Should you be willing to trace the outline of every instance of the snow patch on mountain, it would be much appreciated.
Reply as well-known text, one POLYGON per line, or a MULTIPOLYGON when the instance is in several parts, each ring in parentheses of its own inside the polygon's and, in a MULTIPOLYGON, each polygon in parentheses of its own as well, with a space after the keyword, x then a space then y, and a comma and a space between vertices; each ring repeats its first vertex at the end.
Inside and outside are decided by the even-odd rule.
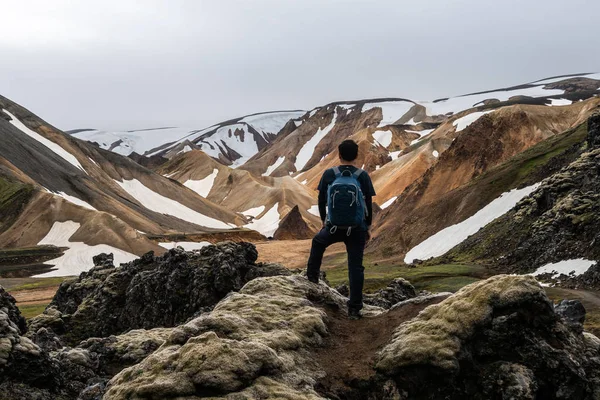
POLYGON ((392 124, 398 120, 408 112, 414 105, 414 103, 406 101, 399 100, 397 101, 392 101, 373 103, 365 103, 362 108, 361 112, 363 113, 371 109, 376 108, 381 108, 382 114, 382 119, 377 127, 381 127, 392 124))
POLYGON ((277 229, 281 220, 281 217, 278 211, 278 203, 275 203, 270 209, 259 218, 254 219, 251 223, 245 225, 244 227, 258 232, 267 237, 272 237, 274 233, 277 229))
POLYGON ((285 157, 280 157, 275 161, 276 162, 268 167, 266 172, 261 175, 265 176, 269 176, 285 161, 285 157))
POLYGON ((66 200, 72 203, 90 210, 98 211, 96 209, 88 203, 74 196, 69 195, 63 192, 49 192, 55 195, 61 197, 66 200))
POLYGON ((136 179, 131 180, 115 181, 120 187, 138 201, 141 205, 150 210, 160 213, 173 216, 189 222, 197 224, 201 226, 218 229, 230 229, 230 225, 216 219, 203 215, 196 211, 191 209, 176 201, 161 195, 146 187, 143 183, 136 179))
POLYGON ((375 141, 381 145, 382 147, 386 148, 391 144, 392 140, 392 132, 389 130, 376 130, 372 135, 375 141))
POLYGON ((256 130, 263 135, 266 140, 269 134, 277 134, 287 123, 290 120, 302 117, 305 113, 305 111, 290 111, 288 112, 281 112, 258 114, 242 118, 239 122, 244 122, 249 124, 256 130))
POLYGON ((474 112, 460 118, 456 119, 453 124, 456 128, 456 132, 460 132, 484 115, 493 112, 493 110, 490 111, 474 112))
POLYGON ((460 223, 446 228, 438 232, 421 243, 409 251, 405 257, 404 262, 408 264, 412 263, 416 259, 424 260, 434 257, 441 256, 491 222, 509 211, 522 199, 530 194, 539 187, 539 183, 520 189, 514 189, 509 192, 504 193, 473 215, 460 223))
POLYGON ((187 180, 183 185, 194 191, 201 196, 206 198, 212 189, 215 180, 218 174, 219 170, 215 168, 208 176, 200 180, 187 180))
POLYGON ((580 258, 582 259, 576 259, 566 260, 555 263, 550 263, 543 266, 537 269, 532 275, 536 276, 547 273, 551 274, 555 277, 561 274, 570 275, 580 275, 586 272, 590 267, 596 263, 596 261, 588 260, 580 258))
POLYGON ((563 106, 572 104, 572 102, 571 100, 563 99, 551 99, 551 106, 563 106))
POLYGON ((395 196, 389 199, 380 206, 381 209, 385 209, 389 207, 397 198, 399 196, 395 196))
POLYGON ((337 118, 337 111, 335 111, 331 121, 329 125, 324 128, 319 128, 312 138, 305 143, 298 153, 296 157, 295 167, 297 171, 302 170, 306 165, 312 156, 315 148, 322 139, 334 128, 337 118))
POLYGON ((395 160, 399 158, 399 156, 402 152, 402 150, 397 150, 399 151, 390 152, 389 154, 392 160, 395 160))
POLYGON ((420 135, 420 137, 412 141, 411 141, 410 145, 412 145, 418 142, 435 130, 436 129, 428 129, 419 131, 406 130, 406 132, 415 133, 419 135, 420 135))
POLYGON ((170 127, 160 128, 126 131, 85 130, 72 134, 73 137, 91 142, 96 142, 102 149, 109 150, 122 155, 127 156, 134 152, 144 155, 148 151, 170 142, 173 142, 184 136, 189 135, 190 130, 185 128, 170 127))
POLYGON ((74 156, 59 145, 44 137, 38 133, 32 130, 25 125, 18 119, 16 117, 6 110, 1 110, 5 113, 11 118, 10 123, 24 133, 30 137, 37 141, 68 162, 77 168, 87 173, 75 156, 74 156))
POLYGON ((254 207, 242 212, 243 215, 253 217, 255 218, 256 217, 262 213, 264 211, 265 207, 264 205, 260 205, 262 206, 254 207))
POLYGON ((536 98, 540 97, 555 96, 564 94, 564 90, 556 89, 544 89, 543 85, 527 88, 508 90, 501 90, 485 93, 461 96, 434 102, 418 102, 426 108, 428 115, 444 115, 450 113, 455 114, 461 111, 469 109, 481 104, 484 100, 491 99, 496 99, 500 101, 505 101, 515 96, 524 96, 536 98))
POLYGON ((309 212, 309 213, 320 217, 319 208, 319 206, 318 205, 314 205, 306 211, 309 212))
POLYGON ((34 276, 35 278, 46 277, 74 276, 86 271, 94 266, 92 258, 101 253, 112 253, 114 256, 114 264, 117 265, 128 262, 138 258, 137 256, 114 247, 104 244, 91 246, 81 242, 71 242, 70 239, 76 232, 80 228, 81 224, 73 221, 67 221, 63 222, 55 222, 47 235, 37 244, 42 245, 53 245, 59 247, 69 247, 62 256, 45 262, 46 265, 53 265, 58 269, 45 273, 34 276))

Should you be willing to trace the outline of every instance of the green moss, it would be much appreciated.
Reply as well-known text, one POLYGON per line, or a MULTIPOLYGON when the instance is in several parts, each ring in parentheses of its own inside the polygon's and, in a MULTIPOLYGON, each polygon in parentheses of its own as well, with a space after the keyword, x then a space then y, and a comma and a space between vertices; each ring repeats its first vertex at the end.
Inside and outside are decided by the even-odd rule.
MULTIPOLYGON (((435 292, 442 291, 456 291, 464 286, 490 275, 485 268, 477 265, 457 264, 424 265, 411 268, 402 264, 378 263, 371 263, 366 260, 365 265, 365 292, 372 292, 387 286, 394 279, 400 277, 407 279, 419 290, 427 290, 435 292)), ((326 269, 327 278, 333 287, 348 282, 348 272, 345 263, 345 257, 336 257, 344 260, 333 268, 326 269)))
POLYGON ((15 221, 25 206, 32 197, 34 189, 32 185, 28 185, 17 182, 13 182, 1 177, 0 178, 0 232, 2 232, 9 228, 15 221))

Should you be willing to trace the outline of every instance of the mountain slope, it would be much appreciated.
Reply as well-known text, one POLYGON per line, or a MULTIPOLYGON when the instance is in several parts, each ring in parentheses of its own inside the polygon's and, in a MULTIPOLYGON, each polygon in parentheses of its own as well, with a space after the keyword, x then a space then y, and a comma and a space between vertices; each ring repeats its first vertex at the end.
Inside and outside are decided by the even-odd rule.
POLYGON ((320 224, 320 219, 315 215, 316 193, 289 176, 279 177, 254 176, 250 172, 239 169, 233 169, 218 162, 201 151, 195 150, 177 156, 156 170, 161 174, 179 182, 195 191, 209 200, 252 219, 252 223, 245 226, 250 229, 254 229, 267 236, 272 236, 282 218, 292 210, 295 206, 299 206, 299 212, 311 229, 315 230, 320 224))
MULTIPOLYGON (((474 216, 502 195, 514 189, 534 185, 574 159, 576 152, 572 149, 579 146, 586 138, 585 124, 580 124, 578 127, 553 136, 506 160, 487 167, 461 186, 443 191, 431 185, 439 171, 452 170, 447 164, 453 165, 460 179, 460 169, 456 163, 462 159, 452 155, 452 146, 463 146, 457 137, 451 147, 427 173, 407 188, 392 205, 379 215, 376 221, 375 237, 369 251, 387 256, 402 255, 442 230, 474 216), (388 238, 396 237, 396 242, 392 247, 388 238), (431 190, 439 190, 436 196, 431 195, 431 190)), ((600 104, 599 99, 591 99, 586 102, 567 107, 579 117, 571 119, 576 123, 593 112, 600 104)), ((423 254, 439 255, 437 247, 444 248, 444 242, 450 239, 439 238, 440 243, 428 242, 430 250, 422 249, 423 254)), ((528 112, 535 112, 539 106, 527 106, 532 108, 528 112)), ((541 108, 542 116, 547 110, 541 108)), ((519 132, 518 125, 513 128, 519 132)), ((462 153, 467 156, 472 153, 462 153)), ((475 124, 473 128, 477 132, 475 124)))
POLYGON ((5 98, 0 96, 0 133, 3 143, 0 149, 0 178, 2 182, 1 213, 11 216, 2 222, 5 227, 0 233, 0 247, 23 247, 39 244, 52 232, 57 233, 63 228, 62 224, 71 221, 79 226, 75 231, 67 230, 71 234, 66 238, 54 238, 56 242, 46 244, 82 243, 88 246, 107 245, 130 254, 140 255, 150 250, 165 251, 135 230, 157 234, 173 232, 197 232, 231 228, 246 223, 245 218, 205 199, 178 183, 163 177, 118 154, 100 149, 86 142, 75 139, 61 132, 25 109, 5 98))
MULTIPOLYGON (((600 113, 589 120, 589 133, 586 142, 579 146, 579 156, 566 166, 541 182, 539 186, 528 198, 523 200, 512 210, 466 240, 448 254, 448 259, 493 263, 500 271, 513 272, 533 272, 547 264, 551 264, 563 261, 584 259, 591 260, 590 265, 600 260, 600 218, 600 194, 598 190, 600 186, 600 113)), ((568 275, 570 268, 562 273, 568 275)))

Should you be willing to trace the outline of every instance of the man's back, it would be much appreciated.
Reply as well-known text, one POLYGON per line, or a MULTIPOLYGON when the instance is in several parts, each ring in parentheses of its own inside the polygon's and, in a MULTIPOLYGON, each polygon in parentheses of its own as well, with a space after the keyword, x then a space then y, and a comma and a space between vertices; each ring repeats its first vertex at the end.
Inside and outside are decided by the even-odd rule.
MULTIPOLYGON (((327 209, 327 193, 328 187, 335 181, 336 177, 333 167, 325 171, 322 176, 318 187, 319 195, 318 201, 320 217, 324 224, 326 219, 327 209)), ((363 170, 356 178, 360 184, 362 193, 365 197, 365 203, 367 211, 365 219, 366 226, 369 227, 372 221, 372 197, 376 194, 371 179, 367 172, 363 170)), ((339 168, 340 172, 348 171, 353 174, 359 169, 352 165, 341 165, 336 168, 339 168)))

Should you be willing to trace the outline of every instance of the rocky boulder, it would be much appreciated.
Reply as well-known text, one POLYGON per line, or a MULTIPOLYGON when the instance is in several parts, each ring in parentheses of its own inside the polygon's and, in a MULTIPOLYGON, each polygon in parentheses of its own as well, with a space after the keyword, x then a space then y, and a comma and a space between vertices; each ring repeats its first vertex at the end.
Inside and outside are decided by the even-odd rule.
POLYGON ((76 399, 78 393, 92 382, 96 377, 92 360, 84 350, 63 349, 56 354, 52 355, 40 347, 27 337, 22 336, 23 320, 18 309, 14 306, 15 300, 0 286, 0 302, 3 306, 0 310, 0 399, 27 400, 33 399, 48 400, 76 399))
POLYGON ((238 290, 251 279, 262 276, 290 274, 288 270, 277 264, 256 263, 257 255, 255 247, 248 243, 225 242, 203 248, 199 251, 187 252, 180 248, 170 250, 160 257, 155 257, 152 252, 119 268, 113 267, 111 256, 103 255, 94 258, 96 267, 80 275, 78 279, 63 283, 45 313, 29 321, 32 335, 42 328, 49 329, 60 335, 66 344, 74 344, 91 337, 105 337, 138 328, 172 327, 208 310, 229 293, 238 290))
MULTIPOLYGON (((402 278, 396 278, 385 288, 381 289, 374 293, 365 294, 363 299, 364 303, 370 305, 387 309, 389 309, 396 304, 409 299, 414 298, 417 296, 414 286, 408 281, 402 278)), ((335 289, 344 296, 349 297, 349 288, 347 284, 342 284, 335 289)))
POLYGON ((376 368, 381 374, 392 379, 408 396, 402 398, 419 399, 443 398, 448 399, 506 399, 596 399, 600 394, 600 356, 597 338, 589 334, 583 335, 579 329, 574 329, 555 313, 554 307, 542 288, 533 277, 500 275, 465 287, 441 303, 428 307, 414 319, 399 326, 390 342, 380 353, 376 368))
POLYGON ((572 329, 583 333, 583 325, 585 321, 586 310, 582 303, 578 300, 561 300, 554 308, 556 313, 563 318, 564 323, 568 325, 572 329))
MULTIPOLYGON (((322 399, 313 388, 320 371, 317 361, 313 359, 307 349, 323 345, 324 339, 328 335, 326 306, 344 313, 346 299, 334 290, 323 284, 314 284, 299 275, 262 278, 252 280, 238 293, 233 293, 218 304, 212 312, 203 315, 175 329, 162 347, 138 364, 122 371, 110 381, 104 399, 154 398, 159 399, 173 399, 177 398, 198 399, 208 396, 213 399, 249 399, 253 398, 322 399)), ((378 312, 376 308, 367 306, 366 312, 378 312)))

